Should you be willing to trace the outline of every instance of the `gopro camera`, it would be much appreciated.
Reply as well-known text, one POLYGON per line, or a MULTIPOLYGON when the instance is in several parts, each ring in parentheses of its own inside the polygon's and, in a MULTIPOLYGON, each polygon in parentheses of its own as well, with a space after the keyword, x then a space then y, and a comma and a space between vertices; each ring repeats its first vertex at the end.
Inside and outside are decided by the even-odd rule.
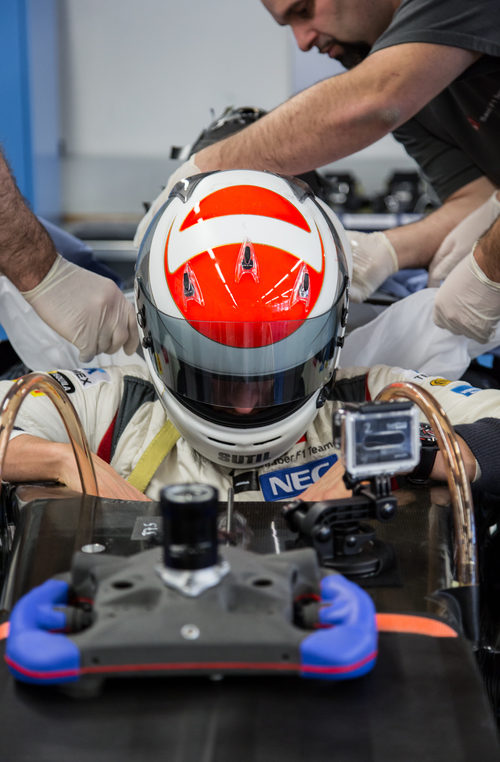
POLYGON ((358 481, 379 475, 386 475, 412 471, 419 462, 420 457, 419 412, 417 407, 410 401, 396 401, 392 402, 369 402, 356 405, 350 404, 335 412, 333 418, 333 437, 336 446, 341 448, 346 470, 353 480, 358 481))

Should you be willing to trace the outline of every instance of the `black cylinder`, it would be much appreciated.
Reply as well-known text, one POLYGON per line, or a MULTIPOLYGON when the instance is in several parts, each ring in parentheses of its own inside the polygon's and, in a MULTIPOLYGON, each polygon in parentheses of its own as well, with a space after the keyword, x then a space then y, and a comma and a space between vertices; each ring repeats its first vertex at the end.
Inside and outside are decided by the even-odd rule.
POLYGON ((192 570, 201 569, 216 565, 218 558, 217 511, 218 492, 213 486, 200 484, 182 484, 165 487, 161 492, 160 501, 163 519, 164 551, 164 563, 166 567, 177 569, 192 570))

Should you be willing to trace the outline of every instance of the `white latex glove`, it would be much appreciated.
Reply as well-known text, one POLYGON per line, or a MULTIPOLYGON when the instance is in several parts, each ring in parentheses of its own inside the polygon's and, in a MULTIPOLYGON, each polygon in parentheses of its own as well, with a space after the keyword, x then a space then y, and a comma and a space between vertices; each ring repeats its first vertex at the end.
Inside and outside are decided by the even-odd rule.
POLYGON ((175 171, 169 178, 165 187, 155 199, 152 203, 147 213, 140 221, 136 230, 133 243, 138 248, 153 218, 157 212, 165 202, 175 184, 181 180, 196 174, 200 174, 200 169, 196 166, 195 161, 196 154, 193 154, 190 158, 179 167, 175 171))
POLYGON ((349 293, 353 302, 363 302, 391 275, 399 270, 397 257, 394 248, 385 234, 381 232, 367 233, 355 231, 346 231, 351 246, 353 258, 353 275, 349 293))
POLYGON ((493 333, 500 319, 500 284, 490 280, 482 271, 475 259, 473 251, 453 269, 437 292, 434 309, 434 321, 439 327, 448 329, 455 334, 467 336, 481 343, 486 343, 493 333))
POLYGON ((127 354, 132 354, 138 343, 138 333, 134 306, 130 303, 112 280, 75 265, 57 255, 55 262, 43 280, 33 289, 22 294, 25 299, 42 319, 60 335, 72 343, 79 349, 81 362, 87 362, 99 353, 111 354, 123 347, 127 354))
POLYGON ((475 242, 491 225, 500 214, 500 202, 497 197, 496 190, 486 202, 463 219, 444 239, 430 263, 429 272, 428 287, 439 286, 451 271, 471 250, 475 242))

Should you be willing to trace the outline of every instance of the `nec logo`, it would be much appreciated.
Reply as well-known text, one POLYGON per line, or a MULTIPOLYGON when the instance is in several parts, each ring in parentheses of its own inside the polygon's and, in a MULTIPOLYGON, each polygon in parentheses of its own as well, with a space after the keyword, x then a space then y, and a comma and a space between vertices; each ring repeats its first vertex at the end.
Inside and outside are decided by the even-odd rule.
POLYGON ((318 481, 323 474, 337 461, 337 455, 331 455, 322 459, 303 465, 271 472, 260 475, 259 479, 262 492, 265 500, 270 501, 292 498, 297 496, 314 483, 318 481))

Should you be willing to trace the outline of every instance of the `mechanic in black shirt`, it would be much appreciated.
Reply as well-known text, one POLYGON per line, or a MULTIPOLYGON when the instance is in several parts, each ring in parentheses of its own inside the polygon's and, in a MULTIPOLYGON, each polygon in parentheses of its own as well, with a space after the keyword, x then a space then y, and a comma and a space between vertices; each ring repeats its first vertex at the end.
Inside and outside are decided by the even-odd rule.
MULTIPOLYGON (((439 0, 261 0, 279 25, 290 25, 300 48, 305 51, 317 46, 319 52, 339 60, 348 71, 315 84, 237 134, 198 152, 174 174, 170 183, 187 175, 218 168, 248 167, 288 174, 299 174, 351 154, 392 132, 419 164, 443 202, 441 207, 419 222, 384 233, 351 233, 355 265, 353 299, 363 301, 397 268, 427 266, 449 233, 468 216, 483 206, 497 213, 498 201, 495 195, 500 183, 500 4, 497 0, 439 0)), ((485 271, 474 255, 475 265, 463 272, 460 287, 471 292, 472 306, 466 314, 455 304, 456 288, 447 286, 440 295, 440 325, 486 341, 500 316, 498 281, 485 271)), ((468 233, 475 240, 485 231, 473 216, 468 233)), ((491 249, 495 262, 499 252, 494 239, 491 249)))

